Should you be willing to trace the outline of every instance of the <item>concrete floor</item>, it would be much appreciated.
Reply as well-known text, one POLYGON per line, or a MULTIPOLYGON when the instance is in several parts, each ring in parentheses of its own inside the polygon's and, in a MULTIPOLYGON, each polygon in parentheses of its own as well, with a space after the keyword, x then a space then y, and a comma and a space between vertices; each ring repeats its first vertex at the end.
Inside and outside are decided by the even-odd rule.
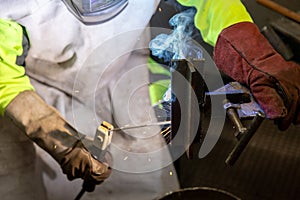
MULTIPOLYGON (((190 160, 183 156, 176 162, 179 164, 178 172, 180 177, 182 188, 197 187, 201 186, 221 189, 230 192, 243 199, 250 200, 265 199, 300 199, 300 127, 291 126, 288 130, 283 132, 279 131, 272 121, 266 120, 259 129, 236 164, 232 167, 226 166, 224 162, 228 154, 235 143, 233 133, 233 129, 230 123, 226 124, 219 140, 213 150, 204 159, 194 159, 190 160)), ((245 0, 243 1, 255 22, 260 28, 267 24, 271 21, 280 17, 280 15, 258 4, 252 0, 245 0)), ((294 11, 300 10, 300 0, 277 0, 277 2, 294 11)), ((168 24, 161 20, 156 21, 160 16, 155 15, 153 24, 164 27, 168 24)), ((211 52, 211 47, 207 46, 207 50, 211 52)), ((175 11, 171 9, 167 11, 171 13, 175 11)), ((164 7, 163 3, 161 6, 165 9, 170 9, 164 7)))

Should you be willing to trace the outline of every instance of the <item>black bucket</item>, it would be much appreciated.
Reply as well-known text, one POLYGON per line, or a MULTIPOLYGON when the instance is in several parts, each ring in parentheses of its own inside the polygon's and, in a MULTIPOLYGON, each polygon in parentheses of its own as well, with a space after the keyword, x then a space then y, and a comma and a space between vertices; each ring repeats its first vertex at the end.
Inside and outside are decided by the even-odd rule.
POLYGON ((192 188, 187 188, 174 192, 169 193, 165 196, 161 198, 157 199, 160 200, 241 200, 238 197, 230 193, 223 190, 207 187, 194 187, 192 188))

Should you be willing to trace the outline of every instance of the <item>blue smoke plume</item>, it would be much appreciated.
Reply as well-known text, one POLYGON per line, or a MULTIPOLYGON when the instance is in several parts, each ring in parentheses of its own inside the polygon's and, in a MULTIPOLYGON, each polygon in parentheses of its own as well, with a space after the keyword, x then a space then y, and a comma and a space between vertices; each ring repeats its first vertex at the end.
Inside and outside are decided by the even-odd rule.
POLYGON ((173 16, 169 21, 169 23, 174 29, 171 34, 161 34, 157 36, 152 40, 150 42, 149 46, 151 50, 153 55, 161 59, 164 59, 165 62, 168 62, 172 60, 182 59, 197 58, 202 58, 202 51, 200 47, 195 42, 191 37, 194 30, 194 17, 196 10, 193 8, 184 11, 173 16))

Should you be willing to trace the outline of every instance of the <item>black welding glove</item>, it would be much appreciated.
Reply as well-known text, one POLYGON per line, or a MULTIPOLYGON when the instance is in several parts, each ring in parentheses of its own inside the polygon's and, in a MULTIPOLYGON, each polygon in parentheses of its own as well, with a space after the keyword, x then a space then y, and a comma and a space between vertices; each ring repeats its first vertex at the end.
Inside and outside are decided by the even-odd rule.
POLYGON ((241 22, 225 28, 219 35, 214 51, 214 57, 217 67, 222 71, 237 81, 248 86, 256 99, 266 114, 268 118, 277 120, 280 131, 288 128, 291 123, 300 124, 300 66, 293 62, 288 62, 281 57, 272 47, 266 39, 260 32, 257 26, 250 22, 241 22))
POLYGON ((81 178, 85 180, 85 182, 92 184, 99 184, 109 176, 110 172, 107 165, 99 162, 91 156, 77 136, 78 135, 75 129, 62 118, 55 109, 49 106, 33 91, 24 91, 19 94, 10 102, 5 111, 5 115, 13 121, 29 138, 46 151, 60 164, 64 174, 66 174, 68 179, 72 180, 76 178, 81 178))

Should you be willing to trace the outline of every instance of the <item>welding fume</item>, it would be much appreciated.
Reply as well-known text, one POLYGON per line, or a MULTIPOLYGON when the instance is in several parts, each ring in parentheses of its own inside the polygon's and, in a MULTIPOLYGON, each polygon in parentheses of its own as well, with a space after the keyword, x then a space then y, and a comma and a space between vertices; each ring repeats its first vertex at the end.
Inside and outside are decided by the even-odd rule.
POLYGON ((1 139, 0 144, 0 187, 1 200, 25 199, 74 199, 79 191, 83 191, 79 196, 83 199, 155 199, 180 188, 174 165, 174 160, 169 151, 168 144, 163 136, 170 132, 170 112, 168 116, 168 101, 174 100, 168 78, 171 71, 176 72, 153 59, 149 45, 161 51, 171 59, 203 57, 202 48, 196 45, 191 30, 199 31, 204 41, 214 48, 214 61, 218 69, 249 89, 268 119, 276 121, 280 130, 285 130, 291 125, 300 123, 299 107, 300 69, 297 64, 285 61, 273 48, 261 34, 242 2, 238 0, 185 0, 169 1, 149 0, 56 0, 26 1, 26 6, 24 0, 1 1, 0 14, 0 129, 1 139), (172 6, 183 8, 183 13, 172 18, 171 23, 178 21, 187 23, 187 27, 172 23, 174 29, 168 30, 168 34, 151 41, 150 32, 160 30, 159 27, 148 27, 154 13, 160 10, 159 3, 168 3, 172 6), (150 81, 149 72, 166 76, 163 80, 150 81), (170 43, 167 35, 173 36, 174 43, 170 43), (167 45, 167 50, 155 45, 160 44, 167 45), (86 185, 92 186, 92 192, 87 190, 86 185), (182 32, 173 32, 182 28, 182 32), (102 151, 106 152, 104 157, 102 151))

